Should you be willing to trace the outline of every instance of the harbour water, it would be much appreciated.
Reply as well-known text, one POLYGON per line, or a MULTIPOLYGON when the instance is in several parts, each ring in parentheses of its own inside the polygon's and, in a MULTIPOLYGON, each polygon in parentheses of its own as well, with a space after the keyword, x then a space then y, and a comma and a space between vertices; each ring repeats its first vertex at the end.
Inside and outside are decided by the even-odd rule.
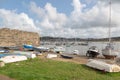
MULTIPOLYGON (((88 45, 78 45, 78 43, 77 43, 73 45, 68 45, 70 46, 66 45, 59 45, 65 49, 65 53, 72 54, 74 50, 78 50, 80 55, 85 55, 88 49, 92 46, 96 46, 99 50, 100 53, 103 54, 101 52, 103 48, 104 50, 105 46, 109 43, 107 42, 89 42, 88 45)), ((115 50, 119 51, 120 53, 120 42, 114 42, 113 45, 115 50)), ((57 46, 53 44, 46 44, 44 45, 40 45, 42 46, 50 48, 53 48, 57 46)), ((119 55, 120 55, 120 54, 119 53, 119 55)))

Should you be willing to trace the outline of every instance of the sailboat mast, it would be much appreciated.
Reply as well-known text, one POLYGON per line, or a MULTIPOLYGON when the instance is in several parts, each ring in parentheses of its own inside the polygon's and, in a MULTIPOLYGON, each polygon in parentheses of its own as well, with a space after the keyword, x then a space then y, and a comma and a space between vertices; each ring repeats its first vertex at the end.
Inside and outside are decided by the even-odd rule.
POLYGON ((109 2, 109 45, 111 42, 111 0, 109 2))

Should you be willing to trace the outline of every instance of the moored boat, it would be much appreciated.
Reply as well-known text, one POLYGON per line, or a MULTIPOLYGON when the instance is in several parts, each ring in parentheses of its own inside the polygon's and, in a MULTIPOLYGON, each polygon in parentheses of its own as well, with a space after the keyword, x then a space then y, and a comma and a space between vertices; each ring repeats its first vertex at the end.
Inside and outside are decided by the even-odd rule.
POLYGON ((72 59, 74 56, 75 55, 69 54, 61 54, 61 57, 69 59, 72 59))
POLYGON ((86 56, 90 58, 94 58, 98 56, 100 54, 99 51, 96 46, 91 46, 88 51, 87 50, 86 56))
POLYGON ((100 70, 106 72, 120 72, 120 66, 116 64, 112 63, 114 64, 110 64, 108 63, 103 61, 90 59, 90 61, 89 59, 86 65, 89 67, 100 70))
POLYGON ((60 46, 56 46, 54 49, 54 52, 59 53, 63 53, 65 50, 65 48, 60 46))
POLYGON ((21 61, 27 60, 27 57, 22 55, 10 55, 2 57, 1 56, 0 60, 4 62, 5 63, 9 63, 21 61))
POLYGON ((33 50, 33 46, 31 45, 24 44, 23 47, 24 48, 28 50, 33 50))
POLYGON ((106 48, 102 50, 102 52, 103 56, 107 59, 113 59, 117 57, 118 53, 114 48, 111 42, 111 0, 110 0, 109 5, 110 5, 109 10, 110 11, 109 14, 109 32, 108 30, 109 34, 109 38, 108 36, 109 40, 108 45, 105 47, 106 48))
POLYGON ((41 46, 37 47, 33 47, 33 50, 36 51, 41 52, 45 52, 49 51, 49 48, 45 47, 39 47, 41 46))
POLYGON ((102 50, 102 55, 107 59, 113 59, 117 57, 119 53, 118 51, 114 50, 114 47, 110 44, 106 46, 105 49, 102 50))

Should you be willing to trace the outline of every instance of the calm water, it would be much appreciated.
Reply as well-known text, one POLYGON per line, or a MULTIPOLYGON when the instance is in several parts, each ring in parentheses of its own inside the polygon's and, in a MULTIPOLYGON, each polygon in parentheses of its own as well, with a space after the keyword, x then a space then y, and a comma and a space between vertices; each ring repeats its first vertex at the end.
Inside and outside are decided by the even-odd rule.
MULTIPOLYGON (((104 49, 107 44, 107 42, 89 42, 89 45, 85 46, 86 45, 72 45, 68 46, 64 45, 60 45, 64 48, 65 48, 65 53, 72 54, 74 50, 78 50, 80 55, 85 55, 87 50, 89 49, 89 47, 93 46, 97 46, 97 49, 98 47, 100 54, 101 52, 101 50, 104 49)), ((113 45, 115 50, 116 50, 120 51, 120 42, 114 42, 113 45)), ((43 45, 41 46, 52 48, 56 46, 57 45, 43 45)))

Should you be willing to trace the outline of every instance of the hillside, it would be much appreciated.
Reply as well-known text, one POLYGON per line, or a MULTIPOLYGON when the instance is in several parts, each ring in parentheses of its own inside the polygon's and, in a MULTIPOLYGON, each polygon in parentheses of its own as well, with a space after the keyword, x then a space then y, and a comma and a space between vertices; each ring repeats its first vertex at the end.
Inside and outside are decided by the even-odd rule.
MULTIPOLYGON (((44 36, 45 37, 41 37, 40 40, 43 41, 76 41, 74 40, 79 41, 108 41, 108 38, 96 38, 98 39, 92 38, 70 38, 56 37, 44 36)), ((112 37, 111 40, 114 41, 120 41, 120 37, 112 37)))

